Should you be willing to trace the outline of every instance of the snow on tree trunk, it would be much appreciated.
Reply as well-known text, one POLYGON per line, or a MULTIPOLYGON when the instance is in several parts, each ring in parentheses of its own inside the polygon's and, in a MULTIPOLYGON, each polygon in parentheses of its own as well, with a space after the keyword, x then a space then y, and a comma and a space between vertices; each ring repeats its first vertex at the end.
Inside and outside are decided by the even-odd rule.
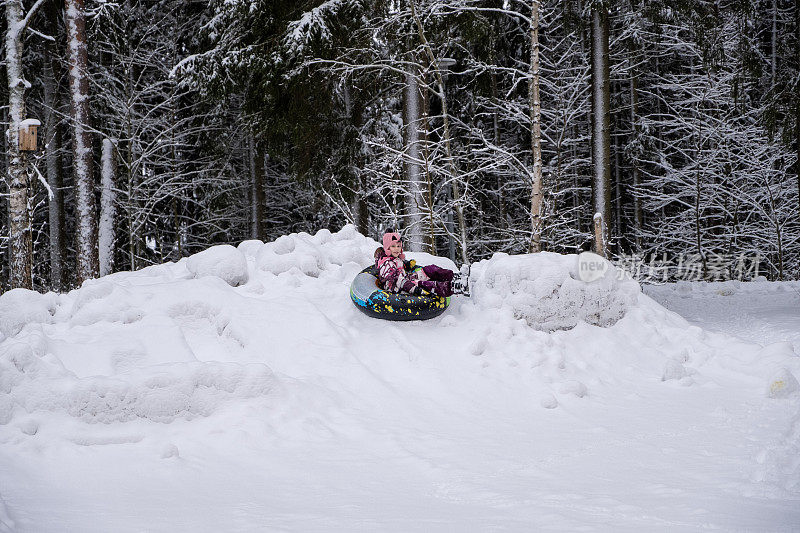
POLYGON ((624 234, 623 227, 623 207, 622 182, 620 158, 620 154, 622 150, 622 146, 619 137, 614 137, 614 153, 613 157, 614 165, 613 169, 614 185, 614 199, 613 203, 614 219, 614 225, 613 234, 621 238, 624 234))
POLYGON ((84 0, 65 0, 69 64, 69 83, 72 108, 72 117, 74 152, 73 157, 76 188, 77 224, 76 235, 77 259, 77 283, 98 276, 99 264, 97 241, 97 210, 94 195, 93 167, 92 162, 92 138, 89 123, 89 94, 88 53, 86 37, 84 0))
POLYGON ((406 170, 409 184, 408 188, 406 233, 410 251, 423 251, 424 235, 422 208, 424 204, 422 193, 423 171, 421 163, 420 138, 420 126, 421 122, 420 109, 421 94, 415 65, 411 65, 405 76, 406 84, 404 90, 404 116, 406 155, 406 170))
POLYGON ((532 0, 530 36, 531 40, 531 56, 529 86, 529 110, 532 129, 531 138, 531 146, 533 162, 531 181, 531 220, 532 228, 529 252, 541 252, 542 214, 542 202, 543 198, 542 183, 541 117, 541 111, 539 93, 539 40, 538 36, 539 22, 539 0, 532 0))
MULTIPOLYGON (((794 95, 795 113, 795 156, 796 156, 794 168, 798 189, 798 218, 800 218, 800 91, 795 91, 794 95)), ((796 67, 800 72, 800 0, 795 0, 795 59, 796 67)))
POLYGON ((99 239, 99 275, 103 276, 113 272, 115 243, 116 239, 115 230, 115 207, 116 197, 115 193, 116 173, 116 161, 114 143, 108 138, 103 140, 102 153, 101 182, 99 239))
POLYGON ((28 210, 30 178, 26 153, 19 151, 19 129, 25 113, 24 91, 31 85, 23 78, 22 68, 24 19, 21 0, 7 0, 6 5, 7 28, 6 35, 6 66, 9 96, 9 120, 7 136, 8 165, 9 207, 10 243, 10 288, 32 288, 32 278, 31 274, 32 252, 31 223, 28 210))
POLYGON ((594 173, 593 186, 594 212, 601 215, 601 242, 595 242, 595 249, 600 254, 607 252, 608 232, 608 222, 610 218, 610 198, 609 194, 610 180, 610 114, 609 51, 609 25, 607 8, 602 4, 596 3, 592 10, 592 93, 593 129, 592 135, 593 149, 592 153, 594 173))
POLYGON ((598 255, 605 256, 606 252, 605 247, 605 241, 603 234, 606 224, 601 213, 598 212, 593 215, 593 229, 595 241, 595 251, 598 255))

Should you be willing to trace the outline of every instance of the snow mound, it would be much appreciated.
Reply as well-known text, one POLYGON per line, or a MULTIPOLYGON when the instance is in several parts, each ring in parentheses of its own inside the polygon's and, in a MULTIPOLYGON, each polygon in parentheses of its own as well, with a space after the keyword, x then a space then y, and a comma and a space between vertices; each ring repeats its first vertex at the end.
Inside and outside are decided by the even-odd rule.
POLYGON ((189 257, 186 261, 186 268, 196 278, 208 276, 218 277, 234 287, 247 283, 248 277, 247 261, 243 252, 230 245, 217 245, 189 257))
POLYGON ((253 257, 257 254, 261 247, 263 247, 264 243, 263 241, 256 239, 242 241, 236 248, 243 253, 247 257, 253 257))
MULTIPOLYGON (((546 253, 518 256, 499 254, 472 267, 472 298, 456 296, 444 316, 427 321, 396 323, 368 318, 353 306, 348 293, 353 276, 371 261, 377 242, 346 226, 340 232, 292 233, 269 243, 249 239, 235 247, 218 246, 181 261, 107 276, 62 295, 14 291, 0 297, 0 450, 0 478, 6 481, 0 500, 0 531, 16 527, 9 517, 25 517, 25 530, 91 530, 91 519, 73 511, 75 502, 90 502, 114 531, 153 528, 145 512, 137 523, 126 508, 167 509, 165 524, 188 530, 227 530, 226 511, 238 504, 261 514, 242 515, 242 528, 291 529, 300 515, 336 530, 353 530, 369 520, 375 529, 413 530, 430 513, 459 519, 440 523, 465 530, 463 517, 510 530, 550 513, 554 524, 577 530, 624 516, 639 518, 616 529, 647 529, 652 523, 728 530, 763 514, 765 490, 784 500, 761 530, 796 522, 800 471, 800 397, 795 393, 774 401, 766 390, 780 368, 800 377, 800 361, 790 341, 760 346, 697 327, 640 292, 639 286, 609 266, 595 282, 580 281, 578 257, 546 253), (393 479, 376 501, 372 479, 393 479), (177 507, 171 495, 188 487, 190 498, 177 507), (674 521, 675 507, 695 522, 674 521), (130 491, 97 490, 123 483, 130 491), (575 494, 601 494, 604 498, 575 498, 575 494), (739 512, 709 523, 730 508, 739 512), (398 507, 408 518, 398 523, 398 507), (98 477, 87 485, 86 472, 98 477)), ((418 263, 456 268, 449 259, 409 252, 418 263)))
POLYGON ((783 432, 777 441, 762 449, 756 457, 756 461, 760 464, 760 468, 755 474, 754 479, 778 489, 780 494, 795 500, 800 490, 800 403, 794 402, 790 408, 792 412, 787 430, 783 432))
POLYGON ((316 278, 326 271, 352 263, 365 266, 373 262, 373 254, 377 245, 375 241, 358 233, 353 225, 347 225, 334 235, 328 229, 322 229, 312 236, 304 232, 282 236, 272 242, 265 244, 259 248, 251 244, 246 245, 247 252, 254 255, 257 268, 261 271, 278 275, 295 269, 306 276, 316 278))
POLYGON ((571 329, 581 322, 604 327, 611 326, 623 317, 628 309, 636 305, 641 290, 637 282, 624 276, 610 264, 603 277, 595 281, 585 282, 578 279, 578 260, 576 255, 563 255, 545 252, 534 254, 512 256, 502 253, 495 254, 492 258, 475 264, 472 268, 472 297, 476 305, 491 308, 506 308, 511 310, 515 318, 522 318, 533 328, 544 331, 564 330, 571 329))
POLYGON ((47 345, 42 336, 38 338, 8 343, 0 351, 0 423, 8 423, 20 411, 28 414, 38 412, 63 412, 89 423, 109 423, 143 419, 167 424, 179 418, 190 419, 199 416, 208 416, 227 400, 251 398, 268 394, 275 388, 276 381, 272 372, 266 365, 211 362, 166 363, 132 370, 110 376, 92 376, 79 378, 65 368, 57 358, 47 352, 47 345))
POLYGON ((5 337, 12 337, 21 331, 26 324, 49 322, 56 310, 57 296, 53 293, 41 294, 27 289, 17 288, 0 295, 0 341, 5 337))
POLYGON ((800 385, 794 375, 786 368, 781 368, 772 378, 769 382, 768 389, 768 396, 772 398, 787 398, 797 393, 800 389, 800 385))
POLYGON ((141 320, 145 313, 142 309, 131 304, 132 296, 131 292, 127 289, 106 278, 102 278, 94 280, 86 280, 80 290, 75 292, 75 299, 70 310, 70 324, 75 325, 82 325, 86 326, 101 322, 117 322, 128 324, 141 320))

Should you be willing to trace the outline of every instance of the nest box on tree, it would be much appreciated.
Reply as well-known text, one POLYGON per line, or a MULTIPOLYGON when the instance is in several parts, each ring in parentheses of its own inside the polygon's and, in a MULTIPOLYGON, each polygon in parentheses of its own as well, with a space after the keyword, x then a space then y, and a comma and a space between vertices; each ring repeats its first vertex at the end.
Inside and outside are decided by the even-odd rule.
POLYGON ((38 127, 42 124, 37 119, 27 119, 20 122, 19 137, 19 151, 37 151, 37 133, 38 127))

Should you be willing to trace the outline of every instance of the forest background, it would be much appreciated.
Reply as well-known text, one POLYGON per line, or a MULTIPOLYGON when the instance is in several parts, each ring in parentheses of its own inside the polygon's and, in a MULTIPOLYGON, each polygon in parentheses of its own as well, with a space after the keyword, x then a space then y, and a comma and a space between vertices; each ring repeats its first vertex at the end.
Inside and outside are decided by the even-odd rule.
POLYGON ((63 291, 99 275, 176 260, 212 245, 351 224, 375 239, 386 228, 400 228, 409 247, 468 263, 500 253, 596 251, 626 265, 644 280, 745 278, 798 279, 800 271, 800 0, 665 1, 365 0, 84 0, 6 0, 2 122, 7 132, 0 203, 0 291, 16 287, 63 291))

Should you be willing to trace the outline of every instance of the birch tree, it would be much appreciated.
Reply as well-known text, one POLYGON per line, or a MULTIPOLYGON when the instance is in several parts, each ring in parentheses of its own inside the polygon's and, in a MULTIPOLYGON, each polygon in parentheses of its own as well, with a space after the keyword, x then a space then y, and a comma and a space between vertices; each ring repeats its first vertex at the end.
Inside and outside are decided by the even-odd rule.
POLYGON ((531 126, 531 150, 533 162, 533 167, 531 179, 531 222, 532 226, 529 252, 541 252, 542 216, 542 203, 543 199, 542 182, 542 162, 541 139, 541 109, 539 97, 539 12, 540 4, 539 0, 532 0, 531 15, 531 52, 529 90, 529 102, 531 126))
POLYGON ((800 220, 800 89, 800 58, 800 0, 795 0, 794 5, 794 28, 795 32, 794 37, 794 61, 796 80, 794 84, 795 89, 793 94, 794 96, 794 136, 795 156, 794 173, 798 188, 798 220, 800 220))
POLYGON ((9 119, 7 135, 8 163, 8 174, 6 178, 10 193, 9 198, 9 218, 11 266, 10 284, 12 288, 20 287, 32 289, 31 265, 33 260, 32 251, 31 221, 29 215, 29 209, 31 178, 27 153, 20 150, 19 141, 20 129, 26 119, 25 91, 32 86, 24 77, 22 62, 25 32, 28 28, 32 17, 43 4, 43 0, 37 0, 25 14, 21 0, 7 0, 5 4, 7 26, 5 40, 9 119))

